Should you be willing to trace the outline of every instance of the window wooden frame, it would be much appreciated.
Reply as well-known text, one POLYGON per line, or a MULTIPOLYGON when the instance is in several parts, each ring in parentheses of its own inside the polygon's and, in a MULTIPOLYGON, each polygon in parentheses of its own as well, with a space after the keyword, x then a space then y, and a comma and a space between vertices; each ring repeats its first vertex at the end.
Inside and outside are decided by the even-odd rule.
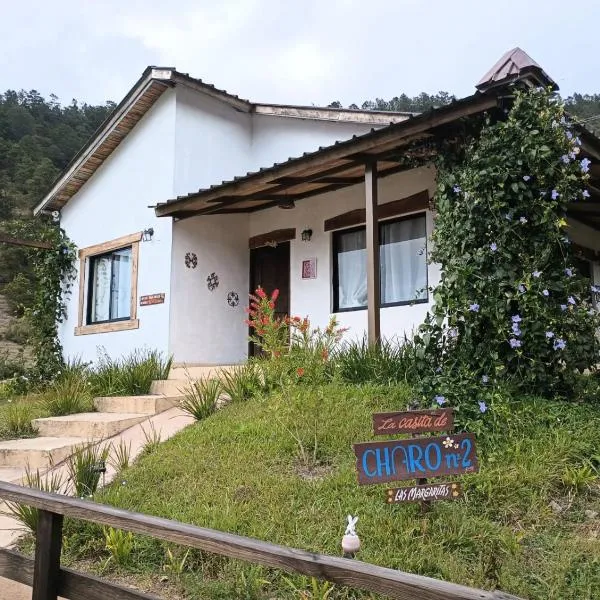
MULTIPOLYGON (((363 230, 365 229, 365 224, 355 227, 336 230, 332 232, 332 265, 333 275, 332 279, 333 293, 333 308, 332 312, 336 314, 345 312, 364 311, 368 309, 367 305, 357 307, 339 308, 339 272, 337 260, 337 254, 339 251, 339 240, 341 236, 345 234, 363 230)), ((429 270, 427 266, 426 271, 426 297, 422 298, 386 303, 380 302, 379 308, 386 308, 419 304, 424 304, 429 302, 429 270)), ((424 218, 427 230, 427 212, 416 212, 402 217, 379 220, 378 224, 380 233, 383 226, 403 221, 419 218, 424 218)), ((427 232, 426 230, 424 256, 427 257, 427 232)), ((381 252, 381 240, 379 246, 379 252, 381 252)))
POLYGON ((142 231, 115 239, 110 241, 80 249, 78 254, 80 262, 79 279, 78 325, 75 329, 75 335, 83 335, 135 329, 139 329, 139 319, 137 319, 137 299, 138 277, 139 246, 142 236, 142 231), (95 324, 86 324, 86 304, 90 273, 89 267, 90 257, 105 254, 131 246, 131 285, 130 318, 95 324))

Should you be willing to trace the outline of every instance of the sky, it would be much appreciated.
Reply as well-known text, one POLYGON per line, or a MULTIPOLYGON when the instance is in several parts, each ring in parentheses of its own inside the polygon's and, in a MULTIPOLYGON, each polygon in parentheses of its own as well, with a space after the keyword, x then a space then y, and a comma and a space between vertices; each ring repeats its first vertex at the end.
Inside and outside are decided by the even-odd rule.
POLYGON ((579 0, 575 5, 561 0, 359 0, 121 0, 0 0, 0 89, 35 89, 46 96, 54 92, 64 104, 74 98, 94 104, 123 98, 147 65, 170 66, 255 102, 326 105, 337 99, 345 106, 378 97, 388 99, 403 93, 448 91, 462 97, 474 92, 474 85, 505 51, 519 45, 557 81, 563 94, 600 92, 600 36, 596 35, 600 14, 600 0, 579 0))

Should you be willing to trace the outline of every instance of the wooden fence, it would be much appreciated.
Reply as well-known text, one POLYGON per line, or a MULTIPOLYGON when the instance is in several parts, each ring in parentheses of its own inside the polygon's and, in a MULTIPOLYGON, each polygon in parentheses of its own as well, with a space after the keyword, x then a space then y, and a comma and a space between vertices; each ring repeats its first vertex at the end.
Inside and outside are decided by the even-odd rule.
POLYGON ((281 546, 237 535, 199 527, 165 519, 131 512, 104 505, 7 483, 0 482, 0 499, 41 509, 36 540, 35 556, 33 560, 15 552, 0 549, 0 576, 32 586, 32 600, 57 600, 58 595, 71 600, 150 600, 152 596, 125 588, 60 566, 63 516, 74 518, 153 537, 162 540, 269 567, 277 568, 380 594, 401 600, 521 600, 505 593, 479 590, 353 560, 313 553, 281 546))

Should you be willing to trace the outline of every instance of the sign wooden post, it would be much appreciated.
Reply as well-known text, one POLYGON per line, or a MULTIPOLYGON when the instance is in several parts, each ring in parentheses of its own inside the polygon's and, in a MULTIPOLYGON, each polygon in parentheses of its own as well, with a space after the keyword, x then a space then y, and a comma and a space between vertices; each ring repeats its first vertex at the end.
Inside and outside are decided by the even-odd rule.
POLYGON ((444 482, 432 483, 430 478, 478 472, 479 468, 476 452, 474 435, 469 433, 453 434, 454 417, 452 408, 431 410, 411 410, 403 412, 379 413, 373 415, 373 431, 375 435, 410 433, 411 438, 359 443, 353 444, 359 484, 364 485, 415 479, 417 485, 387 490, 386 503, 420 502, 422 512, 429 510, 432 501, 444 499, 453 500, 460 497, 462 492, 460 484, 444 482), (449 432, 441 437, 419 435, 434 432, 449 432))

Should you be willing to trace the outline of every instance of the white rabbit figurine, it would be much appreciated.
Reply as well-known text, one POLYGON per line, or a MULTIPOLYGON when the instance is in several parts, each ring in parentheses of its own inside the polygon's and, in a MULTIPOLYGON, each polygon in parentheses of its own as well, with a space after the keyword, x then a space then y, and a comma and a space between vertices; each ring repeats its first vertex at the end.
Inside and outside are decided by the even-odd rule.
POLYGON ((360 548, 360 540, 355 530, 355 527, 358 520, 358 516, 354 517, 349 514, 347 518, 348 523, 342 541, 342 549, 345 557, 349 558, 353 558, 360 548))

